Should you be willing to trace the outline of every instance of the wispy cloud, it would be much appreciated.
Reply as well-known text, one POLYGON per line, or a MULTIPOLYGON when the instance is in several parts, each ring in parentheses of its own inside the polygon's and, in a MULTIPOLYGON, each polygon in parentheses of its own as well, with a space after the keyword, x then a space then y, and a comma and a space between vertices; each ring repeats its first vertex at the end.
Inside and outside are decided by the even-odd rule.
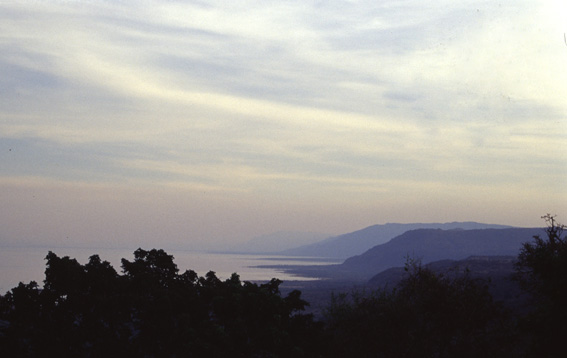
MULTIPOLYGON (((415 201, 412 213, 419 216, 426 200, 439 196, 438 215, 446 217, 448 201, 460 195, 463 202, 482 197, 486 206, 513 201, 506 210, 512 213, 517 205, 516 195, 558 202, 566 198, 564 184, 567 140, 567 48, 564 43, 566 7, 553 1, 478 1, 422 3, 418 1, 238 2, 148 2, 75 2, 65 1, 2 3, 0 9, 0 129, 2 172, 3 177, 95 185, 129 185, 234 195, 249 203, 285 197, 351 209, 362 203, 359 212, 373 208, 415 201)), ((529 213, 537 220, 541 213, 529 213)))

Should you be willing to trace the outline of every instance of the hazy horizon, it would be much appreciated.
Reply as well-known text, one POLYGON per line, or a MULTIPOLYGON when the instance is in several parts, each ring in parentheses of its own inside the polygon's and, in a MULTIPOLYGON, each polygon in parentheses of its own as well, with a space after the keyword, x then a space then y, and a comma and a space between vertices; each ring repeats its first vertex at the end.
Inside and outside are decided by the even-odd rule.
POLYGON ((49 245, 87 247, 183 247, 198 249, 234 244, 279 231, 322 232, 335 236, 386 222, 415 223, 470 221, 525 227, 543 226, 542 214, 557 214, 559 222, 567 222, 567 140, 567 5, 552 1, 440 1, 216 2, 166 2, 149 0, 140 2, 80 1, 2 2, 0 10, 0 244, 49 245))

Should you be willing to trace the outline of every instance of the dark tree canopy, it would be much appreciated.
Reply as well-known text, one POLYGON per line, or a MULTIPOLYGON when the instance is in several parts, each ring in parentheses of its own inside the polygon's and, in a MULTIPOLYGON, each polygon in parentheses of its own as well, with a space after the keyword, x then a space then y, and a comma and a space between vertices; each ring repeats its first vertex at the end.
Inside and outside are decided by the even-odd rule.
POLYGON ((484 282, 471 279, 466 273, 452 277, 438 274, 414 262, 407 265, 407 276, 392 290, 386 288, 368 293, 354 291, 350 298, 344 294, 334 298, 328 311, 332 348, 329 356, 338 357, 485 357, 502 357, 509 356, 511 347, 507 342, 511 339, 504 334, 504 313, 499 305, 493 302, 484 282))
POLYGON ((516 266, 518 278, 521 284, 532 296, 534 309, 523 322, 525 328, 531 338, 531 352, 535 355, 551 357, 562 357, 565 353, 564 340, 567 334, 567 240, 564 235, 565 226, 557 222, 554 216, 548 214, 542 217, 546 222, 545 237, 535 236, 531 242, 526 242, 521 249, 516 266))
POLYGON ((313 318, 299 313, 307 303, 301 299, 299 292, 292 292, 285 298, 280 295, 279 286, 281 281, 275 279, 265 284, 242 282, 236 273, 223 282, 212 271, 201 277, 191 270, 180 274, 172 256, 161 250, 138 250, 134 254, 134 261, 122 260, 123 275, 119 275, 110 264, 94 254, 84 266, 69 257, 59 257, 50 251, 48 255, 43 289, 33 282, 26 285, 22 283, 0 298, 0 321, 5 327, 0 333, 0 346, 7 357, 135 357, 291 357, 312 356, 313 341, 305 339, 302 334, 315 332, 313 318))

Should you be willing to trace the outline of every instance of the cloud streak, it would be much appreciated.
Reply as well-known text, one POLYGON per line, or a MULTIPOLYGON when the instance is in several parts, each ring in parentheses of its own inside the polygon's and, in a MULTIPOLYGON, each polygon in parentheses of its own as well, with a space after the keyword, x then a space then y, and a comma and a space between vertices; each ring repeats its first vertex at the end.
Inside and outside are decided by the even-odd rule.
MULTIPOLYGON (((79 191, 99 185, 123 192, 125 183, 157 193, 175 191, 187 193, 215 193, 215 205, 220 205, 222 194, 236 198, 233 209, 253 212, 266 204, 282 221, 264 219, 265 225, 251 223, 239 233, 218 232, 210 238, 241 237, 285 229, 327 230, 325 225, 343 232, 365 222, 482 219, 481 206, 502 208, 503 214, 492 221, 516 224, 539 218, 543 206, 531 200, 549 201, 552 210, 564 210, 567 149, 567 105, 567 49, 564 44, 566 7, 550 1, 459 2, 438 1, 425 5, 418 1, 242 2, 86 2, 53 2, 5 3, 0 5, 0 138, 2 142, 2 176, 14 182, 58 182, 76 185, 79 191), (295 207, 326 212, 316 221, 301 220, 296 229, 272 204, 283 200, 287 214, 295 207), (511 222, 519 202, 534 207, 511 222), (456 199, 471 210, 455 210, 448 202, 456 199), (336 226, 337 216, 345 218, 343 227, 336 226), (430 204, 436 214, 422 212, 430 204), (479 206, 466 204, 480 199, 479 206)), ((206 236, 207 226, 190 228, 206 236)), ((179 205, 192 212, 194 204, 179 205)), ((239 216, 223 210, 225 218, 239 216)), ((298 209, 306 218, 314 215, 298 209)))

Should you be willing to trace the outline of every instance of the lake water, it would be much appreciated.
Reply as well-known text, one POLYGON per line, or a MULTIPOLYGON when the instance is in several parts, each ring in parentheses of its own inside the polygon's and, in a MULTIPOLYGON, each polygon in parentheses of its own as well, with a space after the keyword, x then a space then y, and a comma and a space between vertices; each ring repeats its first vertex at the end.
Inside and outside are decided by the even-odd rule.
MULTIPOLYGON (((311 258, 268 255, 223 254, 176 250, 164 250, 169 254, 174 256, 174 261, 181 272, 190 269, 196 271, 199 276, 203 276, 209 271, 214 271, 219 278, 223 280, 229 278, 231 274, 235 272, 239 274, 242 281, 258 281, 269 280, 274 277, 284 281, 295 280, 309 280, 314 278, 308 278, 293 276, 271 268, 260 268, 254 266, 267 265, 313 265, 338 263, 332 260, 326 261, 319 258, 311 258)), ((50 250, 61 257, 66 256, 77 259, 78 263, 85 264, 91 255, 98 254, 102 260, 109 261, 118 273, 121 273, 121 259, 125 258, 131 262, 134 258, 133 253, 136 249, 102 249, 68 248, 6 247, 0 247, 0 295, 4 294, 12 288, 17 286, 19 282, 27 283, 33 280, 41 286, 43 282, 46 261, 45 257, 50 250)))

